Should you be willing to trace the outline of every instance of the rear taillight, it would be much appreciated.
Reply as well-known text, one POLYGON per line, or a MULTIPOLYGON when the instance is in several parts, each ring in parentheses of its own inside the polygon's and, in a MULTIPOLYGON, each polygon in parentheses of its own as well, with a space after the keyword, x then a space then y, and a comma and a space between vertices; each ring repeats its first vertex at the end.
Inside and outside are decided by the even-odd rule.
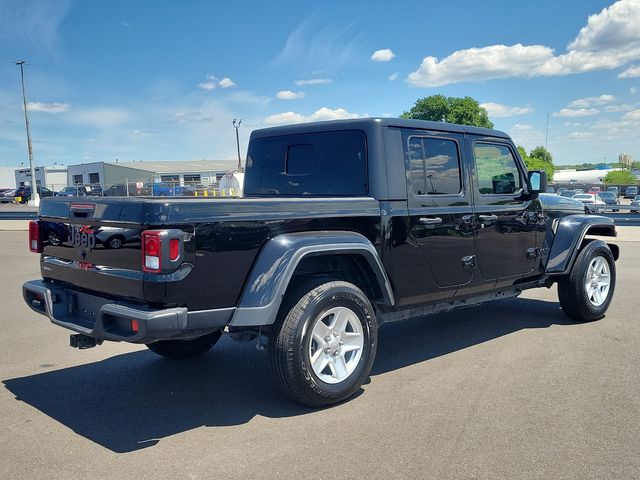
POLYGON ((161 231, 145 231, 142 235, 142 267, 143 271, 153 273, 158 273, 161 271, 162 259, 162 248, 161 231))
POLYGON ((169 257, 171 261, 177 261, 180 255, 180 239, 175 238, 171 238, 173 239, 170 239, 170 246, 169 250, 170 254, 169 257))
POLYGON ((183 251, 183 231, 176 229, 171 229, 167 230, 147 230, 142 232, 141 240, 142 248, 142 271, 152 273, 164 273, 173 271, 179 267, 182 261, 183 251))
POLYGON ((42 243, 40 235, 40 226, 38 221, 29 221, 29 251, 36 253, 42 253, 42 243))

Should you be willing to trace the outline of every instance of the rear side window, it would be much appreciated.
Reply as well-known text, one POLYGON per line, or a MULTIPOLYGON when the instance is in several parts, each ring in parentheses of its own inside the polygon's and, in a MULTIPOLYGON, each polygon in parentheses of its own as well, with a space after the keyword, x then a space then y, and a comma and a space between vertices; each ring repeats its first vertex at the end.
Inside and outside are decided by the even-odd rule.
POLYGON ((473 148, 477 171, 478 187, 481 194, 512 194, 517 192, 521 187, 521 181, 518 169, 513 155, 510 149, 504 145, 484 143, 475 143, 473 148))
POLYGON ((264 195, 359 196, 368 194, 367 175, 367 159, 366 138, 363 132, 352 130, 325 132, 257 138, 251 141, 248 153, 244 189, 244 195, 264 195))
POLYGON ((408 140, 408 151, 410 164, 412 191, 417 195, 443 195, 460 194, 461 188, 460 161, 456 142, 452 140, 415 136, 411 136, 408 140))

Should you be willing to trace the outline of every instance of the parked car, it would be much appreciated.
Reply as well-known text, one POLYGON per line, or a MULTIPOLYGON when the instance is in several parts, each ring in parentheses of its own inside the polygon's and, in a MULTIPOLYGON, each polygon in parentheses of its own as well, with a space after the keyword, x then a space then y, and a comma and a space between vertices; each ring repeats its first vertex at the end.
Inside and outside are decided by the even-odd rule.
MULTIPOLYGON (((578 323, 603 319, 614 295, 619 248, 611 241, 617 232, 613 219, 582 213, 580 204, 555 195, 539 195, 546 190, 546 172, 527 170, 512 140, 504 132, 468 126, 405 119, 371 118, 281 126, 251 132, 242 198, 123 198, 95 197, 78 202, 66 197, 48 198, 41 202, 38 219, 29 224, 29 248, 40 255, 41 278, 22 285, 26 305, 58 326, 72 330, 71 346, 90 349, 108 340, 144 344, 154 353, 172 359, 202 356, 227 332, 233 340, 267 343, 268 354, 258 357, 268 361, 283 392, 299 402, 315 408, 340 403, 360 391, 372 368, 382 324, 518 296, 527 289, 557 287, 562 312, 578 323), (133 230, 141 239, 107 251, 95 234, 102 228, 115 226, 133 230), (42 233, 52 224, 64 225, 69 233, 60 246, 45 243, 42 233), (584 239, 594 233, 609 240, 584 239)), ((484 315, 487 308, 467 315, 484 315)))
POLYGON ((559 194, 563 197, 571 198, 578 193, 577 190, 570 190, 566 189, 559 194))
POLYGON ((619 196, 620 192, 618 187, 613 186, 607 188, 607 191, 612 193, 617 197, 619 196))
POLYGON ((194 196, 195 189, 191 186, 183 186, 165 182, 154 182, 152 185, 152 196, 194 196))
POLYGON ((587 206, 590 212, 595 214, 604 212, 606 204, 600 197, 598 194, 575 194, 572 198, 580 201, 587 206))
POLYGON ((575 189, 576 194, 584 194, 584 190, 579 188, 575 189))
POLYGON ((624 198, 629 199, 634 199, 638 194, 638 187, 636 186, 629 186, 625 191, 624 198))
POLYGON ((630 205, 630 211, 633 212, 640 212, 640 195, 637 195, 632 201, 630 205))
POLYGON ((0 194, 0 203, 10 203, 14 201, 15 193, 16 189, 10 189, 0 194))
POLYGON ((141 184, 135 183, 130 183, 128 190, 126 184, 114 184, 107 188, 103 192, 103 196, 145 196, 150 195, 151 191, 148 183, 141 184))
POLYGON ((90 187, 84 186, 68 186, 58 192, 57 196, 65 197, 66 196, 82 197, 91 195, 91 191, 90 187))
POLYGON ((616 196, 614 192, 607 191, 605 192, 600 192, 599 197, 605 202, 607 210, 608 208, 615 212, 619 211, 619 209, 614 207, 619 206, 619 200, 617 196, 616 196))
MULTIPOLYGON (((15 201, 23 204, 29 202, 31 195, 31 186, 23 186, 18 188, 17 188, 13 194, 15 201)), ((56 193, 48 188, 40 186, 42 187, 38 187, 38 192, 40 197, 43 198, 54 196, 56 193)))
POLYGON ((88 193, 89 196, 102 196, 103 192, 102 186, 98 185, 92 185, 90 186, 90 190, 88 193))
POLYGON ((556 194, 556 192, 554 188, 552 187, 547 187, 546 193, 551 194, 556 194))

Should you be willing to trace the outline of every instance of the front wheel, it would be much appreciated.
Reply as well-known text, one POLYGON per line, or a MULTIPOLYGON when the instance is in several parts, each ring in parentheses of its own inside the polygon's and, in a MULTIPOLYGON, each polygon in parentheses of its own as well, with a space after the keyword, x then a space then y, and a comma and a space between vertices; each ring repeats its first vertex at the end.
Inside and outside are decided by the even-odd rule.
POLYGON ((369 374, 375 357, 377 342, 377 323, 373 309, 366 295, 355 285, 341 281, 331 281, 319 284, 311 282, 287 296, 272 330, 269 345, 271 365, 275 377, 282 390, 294 400, 312 407, 322 407, 340 402, 352 396, 360 387, 369 374))
POLYGON ((566 315, 580 322, 594 321, 604 317, 614 294, 616 279, 615 259, 609 247, 603 241, 592 241, 584 247, 578 256, 569 274, 558 282, 558 293, 561 306, 566 315))
POLYGON ((145 345, 153 352, 168 359, 183 359, 196 357, 202 355, 212 348, 222 335, 222 330, 193 339, 187 340, 163 340, 145 345))

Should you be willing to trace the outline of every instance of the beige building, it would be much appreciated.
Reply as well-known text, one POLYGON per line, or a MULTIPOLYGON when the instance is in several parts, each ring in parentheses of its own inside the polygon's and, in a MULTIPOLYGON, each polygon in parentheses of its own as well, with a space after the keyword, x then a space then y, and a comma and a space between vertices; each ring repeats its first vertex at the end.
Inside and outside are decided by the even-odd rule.
POLYGON ((619 163, 625 166, 631 166, 633 162, 632 157, 630 154, 622 153, 619 156, 619 163))

